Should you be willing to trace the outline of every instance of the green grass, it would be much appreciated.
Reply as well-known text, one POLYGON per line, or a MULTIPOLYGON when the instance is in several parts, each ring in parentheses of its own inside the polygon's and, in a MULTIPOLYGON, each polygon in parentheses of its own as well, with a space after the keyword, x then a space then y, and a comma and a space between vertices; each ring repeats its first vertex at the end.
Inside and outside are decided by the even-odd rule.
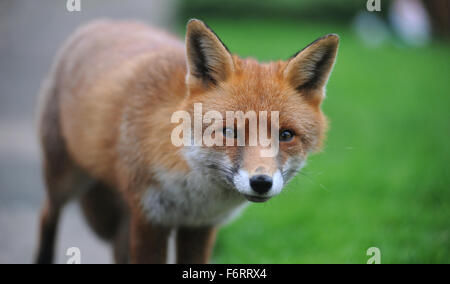
POLYGON ((331 122, 326 146, 322 152, 311 157, 303 175, 297 176, 280 196, 267 203, 251 205, 240 218, 220 231, 213 259, 218 263, 363 263, 367 262, 366 250, 373 245, 381 249, 381 263, 450 263, 450 173, 447 166, 450 161, 450 117, 449 113, 450 97, 450 51, 448 43, 435 43, 425 48, 401 48, 391 43, 376 49, 365 48, 348 27, 323 24, 234 20, 234 21, 205 19, 234 53, 264 61, 285 59, 321 35, 333 32, 341 35, 341 43, 338 60, 328 86, 324 110, 331 122))

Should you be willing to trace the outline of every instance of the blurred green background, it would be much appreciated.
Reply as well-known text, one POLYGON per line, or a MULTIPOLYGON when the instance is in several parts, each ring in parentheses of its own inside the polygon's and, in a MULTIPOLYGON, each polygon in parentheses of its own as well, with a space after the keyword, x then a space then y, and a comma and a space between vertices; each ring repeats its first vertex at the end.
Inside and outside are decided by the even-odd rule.
MULTIPOLYGON (((357 13, 365 10, 366 1, 229 1, 225 2, 196 0, 183 2, 179 18, 178 32, 182 36, 187 18, 194 17, 202 19, 212 28, 232 51, 243 57, 253 57, 263 61, 286 59, 323 34, 336 33, 340 35, 341 41, 337 62, 327 88, 327 97, 322 107, 330 121, 330 131, 323 151, 311 157, 303 172, 294 179, 280 196, 267 203, 251 205, 238 220, 221 229, 212 261, 219 263, 365 263, 370 258, 365 254, 369 247, 378 247, 381 251, 381 263, 450 263, 450 177, 448 167, 450 155, 449 94, 450 57, 449 40, 437 37, 422 46, 410 46, 399 38, 386 23, 389 35, 377 46, 367 45, 356 33, 352 20, 357 13)), ((382 1, 382 12, 375 16, 387 23, 390 1, 382 1)))

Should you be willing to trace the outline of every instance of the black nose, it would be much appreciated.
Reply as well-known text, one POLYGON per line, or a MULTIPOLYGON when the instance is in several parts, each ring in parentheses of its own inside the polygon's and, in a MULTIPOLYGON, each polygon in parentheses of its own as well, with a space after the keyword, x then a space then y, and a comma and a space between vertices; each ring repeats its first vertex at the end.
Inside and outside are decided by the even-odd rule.
POLYGON ((270 176, 264 175, 257 175, 250 178, 250 185, 253 190, 259 194, 263 194, 267 192, 271 189, 272 185, 272 179, 270 176))

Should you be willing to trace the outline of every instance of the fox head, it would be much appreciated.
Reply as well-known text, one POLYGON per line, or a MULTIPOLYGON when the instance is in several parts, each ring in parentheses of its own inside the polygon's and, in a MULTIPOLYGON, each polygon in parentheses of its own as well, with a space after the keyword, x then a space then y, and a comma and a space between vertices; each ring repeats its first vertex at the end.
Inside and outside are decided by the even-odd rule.
POLYGON ((339 38, 336 34, 327 35, 318 39, 297 53, 288 60, 268 63, 260 63, 253 59, 244 59, 232 54, 213 31, 200 20, 193 19, 188 22, 186 37, 187 72, 186 79, 188 94, 184 108, 194 115, 194 104, 202 104, 202 114, 212 111, 222 114, 224 119, 211 120, 214 139, 223 140, 223 145, 202 145, 198 147, 187 147, 189 163, 197 170, 203 171, 205 177, 236 190, 250 201, 263 202, 280 193, 283 187, 304 165, 308 154, 319 149, 327 126, 326 119, 321 110, 321 103, 325 96, 325 87, 336 58, 339 38), (266 123, 262 126, 267 127, 267 138, 276 145, 273 155, 262 155, 262 150, 268 150, 269 145, 263 145, 259 139, 252 146, 250 142, 252 136, 262 129, 261 114, 267 114, 266 123), (227 112, 256 113, 256 127, 251 127, 250 117, 244 116, 244 123, 237 123, 235 119, 229 124, 227 112), (243 137, 244 145, 237 145, 238 136, 243 137))

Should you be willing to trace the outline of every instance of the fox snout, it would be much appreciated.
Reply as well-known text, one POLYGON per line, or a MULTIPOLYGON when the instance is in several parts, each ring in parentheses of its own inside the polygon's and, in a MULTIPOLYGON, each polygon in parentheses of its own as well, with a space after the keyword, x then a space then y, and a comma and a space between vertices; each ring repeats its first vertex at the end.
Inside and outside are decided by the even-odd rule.
POLYGON ((249 201, 256 202, 264 202, 268 200, 272 197, 279 194, 283 187, 284 183, 283 178, 279 169, 278 169, 273 173, 260 173, 256 172, 250 173, 244 169, 240 169, 235 175, 233 180, 235 186, 238 191, 246 197, 249 201))
POLYGON ((264 194, 268 192, 272 187, 273 183, 273 179, 270 176, 266 175, 257 175, 250 178, 250 185, 253 190, 254 191, 259 194, 264 194))

